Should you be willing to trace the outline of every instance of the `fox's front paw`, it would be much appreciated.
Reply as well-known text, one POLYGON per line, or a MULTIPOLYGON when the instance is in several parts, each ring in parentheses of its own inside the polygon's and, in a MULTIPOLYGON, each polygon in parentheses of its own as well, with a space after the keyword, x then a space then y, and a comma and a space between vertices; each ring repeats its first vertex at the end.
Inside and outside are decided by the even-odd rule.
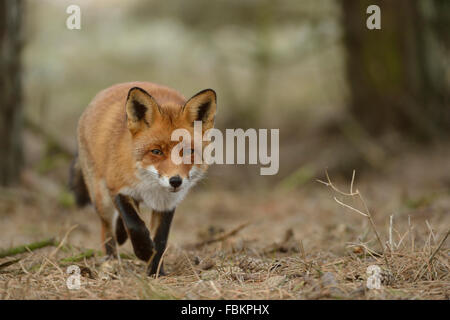
POLYGON ((158 271, 158 268, 159 260, 158 263, 150 263, 150 264, 147 269, 147 274, 148 276, 152 276, 154 275, 159 277, 164 276, 166 276, 166 272, 165 272, 163 267, 163 263, 162 262, 158 271))

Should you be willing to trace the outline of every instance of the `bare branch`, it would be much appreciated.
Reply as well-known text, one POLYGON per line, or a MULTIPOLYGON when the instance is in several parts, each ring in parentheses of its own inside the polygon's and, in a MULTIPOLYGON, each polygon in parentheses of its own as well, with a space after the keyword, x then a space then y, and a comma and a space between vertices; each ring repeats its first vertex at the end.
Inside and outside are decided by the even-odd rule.
POLYGON ((327 179, 327 183, 318 179, 317 181, 331 188, 336 192, 344 196, 352 197, 357 196, 363 204, 365 212, 362 211, 341 201, 340 201, 334 196, 334 200, 339 204, 365 217, 367 217, 370 223, 375 234, 379 244, 383 251, 383 255, 387 269, 391 271, 390 265, 385 253, 385 247, 377 230, 367 205, 358 189, 353 193, 353 188, 355 177, 355 170, 353 170, 352 178, 350 186, 350 193, 344 192, 334 186, 330 178, 327 170, 325 171, 327 179))
POLYGON ((334 196, 334 200, 341 205, 349 209, 358 213, 363 216, 368 217, 368 215, 357 209, 340 201, 335 197, 334 196))

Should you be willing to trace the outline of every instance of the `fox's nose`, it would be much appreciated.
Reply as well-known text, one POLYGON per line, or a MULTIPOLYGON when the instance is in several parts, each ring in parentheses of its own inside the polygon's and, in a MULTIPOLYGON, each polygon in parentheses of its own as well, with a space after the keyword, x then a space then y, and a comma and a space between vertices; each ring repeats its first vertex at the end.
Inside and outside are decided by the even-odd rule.
POLYGON ((174 176, 172 176, 169 180, 170 185, 175 188, 179 187, 182 183, 182 178, 178 175, 174 176))

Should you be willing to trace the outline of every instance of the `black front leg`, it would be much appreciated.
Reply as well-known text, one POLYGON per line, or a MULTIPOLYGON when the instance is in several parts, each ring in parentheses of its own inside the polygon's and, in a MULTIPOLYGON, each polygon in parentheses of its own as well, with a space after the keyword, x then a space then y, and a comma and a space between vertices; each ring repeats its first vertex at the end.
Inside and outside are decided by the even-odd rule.
MULTIPOLYGON (((169 233, 171 224, 175 210, 174 208, 173 210, 161 212, 153 210, 151 220, 151 225, 152 231, 155 234, 153 239, 156 251, 155 255, 148 265, 148 274, 156 274, 160 263, 161 258, 166 248, 169 233)), ((164 275, 163 263, 161 261, 161 266, 159 272, 160 275, 164 275)))
POLYGON ((147 262, 151 262, 156 253, 154 244, 151 239, 150 234, 143 220, 139 216, 137 212, 138 211, 136 202, 132 198, 119 194, 114 199, 115 205, 119 213, 132 244, 135 253, 138 258, 147 262))

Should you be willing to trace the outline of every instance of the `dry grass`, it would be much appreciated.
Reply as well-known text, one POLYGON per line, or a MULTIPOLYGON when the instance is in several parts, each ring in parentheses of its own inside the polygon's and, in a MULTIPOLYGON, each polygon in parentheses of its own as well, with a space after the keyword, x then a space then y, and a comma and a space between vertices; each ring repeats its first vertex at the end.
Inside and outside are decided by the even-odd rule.
MULTIPOLYGON (((81 210, 66 208, 44 193, 27 188, 3 191, 0 201, 0 247, 6 249, 55 236, 59 244, 0 258, 0 299, 450 299, 450 252, 448 239, 444 241, 450 226, 450 195, 444 158, 430 166, 428 156, 408 162, 412 166, 396 165, 384 176, 366 176, 352 183, 351 194, 359 190, 364 194, 365 206, 352 196, 337 195, 337 200, 366 214, 366 209, 370 212, 373 224, 366 217, 336 203, 329 189, 313 181, 298 190, 287 191, 283 189, 244 191, 239 192, 215 189, 194 191, 178 209, 165 258, 165 268, 169 276, 152 278, 146 276, 144 263, 134 258, 129 242, 121 250, 123 259, 105 262, 100 252, 99 223, 91 208, 81 210), (381 290, 366 289, 367 267, 377 265, 383 269, 381 290), (66 270, 72 263, 80 267, 82 284, 80 290, 69 290, 66 285, 68 277, 66 270), (431 169, 422 173, 413 170, 416 164, 431 169)), ((332 186, 343 185, 348 181, 338 181, 332 186)))

